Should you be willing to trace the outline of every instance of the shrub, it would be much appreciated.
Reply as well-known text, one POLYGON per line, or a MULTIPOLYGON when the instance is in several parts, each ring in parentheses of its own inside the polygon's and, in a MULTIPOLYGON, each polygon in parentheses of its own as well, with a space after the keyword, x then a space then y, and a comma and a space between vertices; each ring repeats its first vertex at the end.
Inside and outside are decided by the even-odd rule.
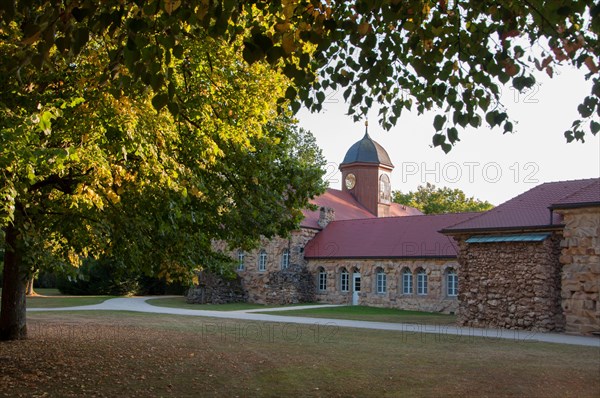
POLYGON ((169 283, 158 278, 138 274, 130 271, 125 272, 109 260, 105 259, 100 260, 90 259, 86 259, 81 267, 68 274, 63 274, 58 276, 56 282, 56 286, 63 294, 76 295, 146 295, 179 294, 183 295, 188 287, 180 283, 169 283))

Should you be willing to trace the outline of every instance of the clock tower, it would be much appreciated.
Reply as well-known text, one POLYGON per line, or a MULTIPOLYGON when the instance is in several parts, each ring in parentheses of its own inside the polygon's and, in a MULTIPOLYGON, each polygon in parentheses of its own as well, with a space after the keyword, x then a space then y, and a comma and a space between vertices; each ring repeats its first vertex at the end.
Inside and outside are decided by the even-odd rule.
POLYGON ((349 148, 339 168, 342 173, 342 190, 353 195, 356 200, 377 217, 390 217, 391 191, 390 176, 394 167, 387 153, 383 147, 371 139, 366 128, 364 137, 349 148))

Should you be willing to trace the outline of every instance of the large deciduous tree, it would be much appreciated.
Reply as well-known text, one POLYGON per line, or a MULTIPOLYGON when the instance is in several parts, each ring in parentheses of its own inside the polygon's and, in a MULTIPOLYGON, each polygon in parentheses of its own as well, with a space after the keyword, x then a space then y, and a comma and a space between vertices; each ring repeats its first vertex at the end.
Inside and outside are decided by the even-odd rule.
POLYGON ((5 233, 4 273, 0 319, 0 339, 26 338, 25 303, 25 282, 37 267, 75 267, 86 257, 109 257, 115 266, 168 278, 183 277, 196 268, 211 268, 220 258, 211 249, 211 240, 219 239, 241 247, 251 247, 262 236, 284 235, 298 226, 310 198, 323 191, 323 159, 310 134, 297 129, 279 99, 288 85, 287 79, 263 64, 247 65, 236 47, 208 36, 189 38, 179 57, 168 64, 170 98, 166 111, 167 102, 124 69, 118 72, 125 87, 108 84, 102 75, 110 52, 119 47, 102 36, 90 38, 74 58, 66 59, 52 49, 46 61, 52 67, 42 73, 30 66, 21 67, 18 74, 11 74, 11 60, 18 55, 23 37, 15 25, 10 25, 0 39, 2 101, 0 107, 0 225, 5 233))
POLYGON ((297 84, 286 91, 286 98, 300 100, 313 111, 321 109, 329 90, 342 90, 350 114, 360 119, 374 103, 380 106, 379 122, 387 129, 396 124, 404 110, 435 111, 433 144, 448 152, 459 139, 459 130, 468 126, 500 126, 506 132, 513 131, 513 122, 500 102, 500 85, 509 84, 521 91, 536 84, 536 73, 544 73, 553 76, 558 65, 569 64, 586 71, 590 90, 578 107, 580 117, 570 126, 564 126, 566 141, 583 140, 587 130, 596 135, 599 129, 600 101, 599 57, 600 5, 592 0, 455 1, 439 0, 363 0, 345 1, 301 0, 208 1, 164 0, 123 2, 119 0, 94 1, 76 0, 61 2, 28 0, 3 2, 0 13, 4 26, 16 22, 22 34, 14 70, 30 62, 41 68, 48 64, 49 54, 56 49, 67 58, 82 51, 93 37, 103 34, 116 46, 109 48, 105 72, 108 85, 123 85, 121 66, 130 70, 125 80, 136 79, 153 86, 157 94, 155 106, 169 105, 172 112, 178 113, 176 94, 170 87, 173 75, 169 66, 174 58, 182 58, 188 37, 207 35, 224 39, 243 48, 244 59, 250 63, 265 62, 280 70, 297 84))
POLYGON ((393 192, 393 202, 417 208, 426 214, 454 213, 465 212, 476 212, 488 210, 494 207, 491 203, 471 197, 467 197, 463 191, 459 189, 452 189, 448 187, 437 188, 432 184, 428 183, 424 186, 419 186, 416 191, 409 191, 407 194, 400 191, 393 192))

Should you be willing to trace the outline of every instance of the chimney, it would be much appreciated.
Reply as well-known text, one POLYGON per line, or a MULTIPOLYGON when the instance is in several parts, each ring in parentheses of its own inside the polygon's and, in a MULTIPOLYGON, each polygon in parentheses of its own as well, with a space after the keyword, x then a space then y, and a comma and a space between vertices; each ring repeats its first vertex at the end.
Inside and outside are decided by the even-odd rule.
POLYGON ((329 223, 329 222, 334 221, 335 217, 335 211, 333 208, 329 207, 321 207, 320 210, 320 214, 319 219, 317 223, 321 228, 325 228, 329 223))

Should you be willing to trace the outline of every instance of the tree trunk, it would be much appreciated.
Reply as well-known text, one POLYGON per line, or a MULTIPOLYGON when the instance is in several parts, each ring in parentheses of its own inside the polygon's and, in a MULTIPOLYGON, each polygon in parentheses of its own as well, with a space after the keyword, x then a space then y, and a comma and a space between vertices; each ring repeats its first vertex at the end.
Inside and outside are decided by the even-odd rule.
POLYGON ((26 289, 26 296, 34 296, 38 294, 34 291, 34 277, 32 276, 27 280, 26 289))
MULTIPOLYGON (((5 232, 5 245, 2 296, 0 312, 0 340, 13 340, 24 339, 27 337, 26 314, 26 289, 27 279, 24 273, 20 270, 23 246, 21 240, 21 235, 15 225, 9 224, 5 232)), ((15 223, 18 217, 15 213, 15 223)))

